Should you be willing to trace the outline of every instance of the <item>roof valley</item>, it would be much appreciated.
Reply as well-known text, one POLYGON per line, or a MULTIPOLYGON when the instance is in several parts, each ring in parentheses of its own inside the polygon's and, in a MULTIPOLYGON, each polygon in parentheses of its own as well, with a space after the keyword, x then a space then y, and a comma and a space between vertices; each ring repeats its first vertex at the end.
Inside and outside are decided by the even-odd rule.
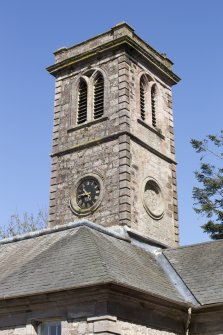
POLYGON ((156 257, 157 261, 163 269, 165 273, 169 278, 171 282, 175 287, 176 289, 183 298, 186 301, 196 306, 200 306, 201 304, 188 287, 182 278, 176 271, 175 269, 169 261, 167 257, 161 252, 160 252, 156 254, 156 257))

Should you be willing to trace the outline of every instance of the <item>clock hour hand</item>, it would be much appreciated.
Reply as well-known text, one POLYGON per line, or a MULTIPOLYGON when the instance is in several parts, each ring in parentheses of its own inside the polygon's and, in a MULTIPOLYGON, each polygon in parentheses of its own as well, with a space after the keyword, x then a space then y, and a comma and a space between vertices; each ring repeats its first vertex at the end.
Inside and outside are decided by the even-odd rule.
POLYGON ((84 192, 86 193, 79 194, 78 197, 79 198, 86 196, 88 196, 89 199, 91 193, 89 192, 84 192))
POLYGON ((83 191, 86 195, 90 194, 90 193, 86 191, 85 187, 83 187, 83 191))
POLYGON ((83 185, 83 190, 86 196, 88 196, 88 199, 91 200, 91 192, 87 192, 84 186, 83 185))

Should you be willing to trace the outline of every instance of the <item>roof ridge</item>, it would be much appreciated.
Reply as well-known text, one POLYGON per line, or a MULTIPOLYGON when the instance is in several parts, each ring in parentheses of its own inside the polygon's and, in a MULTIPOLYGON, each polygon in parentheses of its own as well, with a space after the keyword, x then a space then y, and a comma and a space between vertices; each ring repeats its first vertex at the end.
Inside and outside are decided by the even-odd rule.
POLYGON ((97 242, 96 240, 96 236, 98 239, 98 235, 97 237, 96 232, 91 230, 92 229, 86 226, 84 226, 83 228, 82 226, 82 231, 83 229, 91 233, 93 237, 94 242, 97 248, 98 253, 103 266, 104 267, 107 274, 110 279, 113 279, 113 277, 112 277, 108 267, 107 263, 104 259, 97 242))
POLYGON ((105 234, 122 240, 127 240, 127 238, 115 232, 113 232, 109 230, 104 227, 87 220, 79 220, 81 221, 72 222, 67 224, 54 226, 55 227, 46 228, 39 230, 34 231, 20 235, 18 235, 0 240, 0 245, 2 245, 17 242, 23 240, 34 238, 40 236, 47 235, 75 228, 77 228, 85 226, 105 234))
POLYGON ((223 243, 223 239, 218 239, 220 240, 214 240, 202 242, 200 242, 193 244, 181 246, 173 248, 168 248, 164 250, 165 252, 168 251, 177 250, 186 248, 190 248, 202 245, 205 245, 215 243, 223 243))
MULTIPOLYGON (((99 244, 98 246, 98 241, 95 241, 96 244, 103 262, 104 263, 108 273, 111 280, 115 281, 117 283, 122 283, 122 282, 118 276, 113 270, 112 272, 112 266, 109 266, 109 260, 107 259, 106 258, 107 253, 106 253, 102 255, 100 249, 99 244)), ((105 239, 109 242, 107 243, 111 243, 109 237, 116 237, 108 234, 104 234, 105 239)), ((94 236, 94 240, 99 238, 96 231, 92 231, 92 233, 94 236)), ((132 245, 129 240, 125 239, 122 240, 130 245, 132 245)), ((118 238, 117 240, 119 240, 118 238)), ((142 252, 142 249, 141 250, 142 252)), ((111 256, 112 258, 112 255, 111 256)))

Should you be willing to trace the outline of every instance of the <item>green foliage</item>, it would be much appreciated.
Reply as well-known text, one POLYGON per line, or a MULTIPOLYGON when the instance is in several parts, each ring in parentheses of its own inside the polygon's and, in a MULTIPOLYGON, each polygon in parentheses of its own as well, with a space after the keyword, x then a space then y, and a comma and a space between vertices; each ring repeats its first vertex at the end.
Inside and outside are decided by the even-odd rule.
POLYGON ((202 227, 204 231, 209 234, 212 239, 223 239, 223 170, 222 166, 223 154, 222 150, 223 146, 223 131, 221 131, 219 135, 208 135, 203 141, 192 139, 191 143, 197 153, 201 154, 200 162, 201 160, 200 171, 195 171, 195 176, 199 184, 199 187, 194 187, 193 189, 194 209, 196 213, 204 215, 207 217, 207 222, 202 227))
POLYGON ((12 214, 7 225, 0 227, 0 239, 5 238, 11 237, 35 231, 36 230, 40 230, 47 227, 47 219, 48 215, 46 211, 44 210, 39 210, 36 215, 25 212, 22 216, 22 217, 17 213, 12 214))

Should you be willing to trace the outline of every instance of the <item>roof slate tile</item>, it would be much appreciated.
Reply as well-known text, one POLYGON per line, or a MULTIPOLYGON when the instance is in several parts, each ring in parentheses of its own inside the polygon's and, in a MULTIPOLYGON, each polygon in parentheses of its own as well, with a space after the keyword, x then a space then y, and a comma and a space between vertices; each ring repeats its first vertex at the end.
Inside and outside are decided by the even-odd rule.
POLYGON ((105 283, 113 283, 132 288, 152 294, 158 295, 176 301, 183 301, 174 287, 153 255, 138 247, 126 241, 107 235, 86 227, 79 227, 22 240, 16 242, 0 245, 0 264, 1 268, 0 277, 0 299, 5 298, 9 298, 76 288, 105 283))
POLYGON ((203 305, 218 303, 223 303, 223 240, 218 241, 216 241, 188 246, 175 249, 169 249, 164 251, 163 253, 181 277, 187 286, 202 306, 203 305))

